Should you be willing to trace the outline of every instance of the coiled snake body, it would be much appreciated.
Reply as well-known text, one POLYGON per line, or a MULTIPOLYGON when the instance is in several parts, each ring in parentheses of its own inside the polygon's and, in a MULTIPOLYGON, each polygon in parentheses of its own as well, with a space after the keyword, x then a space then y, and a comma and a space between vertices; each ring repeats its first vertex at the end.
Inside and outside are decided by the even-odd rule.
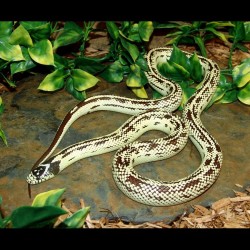
MULTIPOLYGON (((47 150, 33 166, 27 178, 29 184, 37 184, 52 178, 74 162, 83 158, 108 152, 118 149, 114 157, 112 168, 113 177, 120 190, 130 198, 141 203, 156 206, 167 206, 182 203, 195 198, 207 190, 216 180, 220 172, 222 161, 222 153, 219 145, 204 127, 200 119, 201 113, 211 99, 218 83, 220 70, 217 64, 206 58, 199 56, 205 75, 201 87, 190 97, 185 106, 181 118, 172 112, 180 105, 182 93, 181 88, 173 82, 160 75, 157 68, 157 64, 170 58, 172 48, 161 47, 150 50, 146 55, 149 68, 146 75, 151 86, 163 95, 161 99, 149 100, 138 100, 110 95, 102 95, 91 97, 75 106, 64 118, 51 144, 47 150), (99 110, 109 110, 134 115, 118 129, 112 133, 101 137, 77 143, 62 150, 54 156, 50 157, 72 123, 81 116, 99 110), (164 181, 154 180, 140 176, 133 167, 142 163, 166 159, 180 152, 186 144, 189 137, 201 154, 201 165, 192 173, 186 177, 175 181, 164 181), (147 141, 133 142, 143 133, 152 129, 166 132, 166 137, 147 141)), ((189 58, 191 53, 185 52, 189 58)))

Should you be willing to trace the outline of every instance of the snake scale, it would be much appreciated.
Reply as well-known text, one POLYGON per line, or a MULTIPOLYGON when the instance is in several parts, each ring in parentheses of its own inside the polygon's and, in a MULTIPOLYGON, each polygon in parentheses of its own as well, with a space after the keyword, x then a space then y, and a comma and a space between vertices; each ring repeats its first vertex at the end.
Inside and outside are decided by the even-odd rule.
MULTIPOLYGON (((91 97, 81 102, 68 112, 58 129, 53 141, 47 150, 33 166, 27 178, 28 185, 41 183, 54 177, 71 164, 83 158, 117 150, 114 157, 112 167, 113 177, 119 189, 130 198, 141 203, 154 206, 168 206, 183 203, 195 198, 205 192, 218 178, 222 164, 222 152, 218 143, 209 133, 201 122, 200 115, 212 97, 219 82, 220 72, 218 65, 214 61, 198 55, 204 73, 204 77, 200 88, 190 97, 185 106, 181 117, 173 113, 181 103, 182 91, 179 85, 159 74, 157 67, 158 62, 164 62, 171 57, 172 48, 164 47, 150 49, 146 56, 149 69, 145 74, 151 87, 163 95, 160 99, 135 99, 111 95, 100 95, 91 97), (100 110, 114 111, 132 115, 122 126, 112 133, 96 138, 76 143, 51 156, 71 124, 83 115, 100 110), (134 168, 138 164, 165 159, 174 155, 181 151, 187 143, 188 137, 199 151, 201 158, 201 162, 199 166, 193 173, 179 180, 169 181, 153 180, 139 175, 134 168), (166 137, 145 141, 135 141, 140 135, 150 130, 159 130, 166 133, 166 137)), ((190 58, 190 53, 183 51, 190 58)))

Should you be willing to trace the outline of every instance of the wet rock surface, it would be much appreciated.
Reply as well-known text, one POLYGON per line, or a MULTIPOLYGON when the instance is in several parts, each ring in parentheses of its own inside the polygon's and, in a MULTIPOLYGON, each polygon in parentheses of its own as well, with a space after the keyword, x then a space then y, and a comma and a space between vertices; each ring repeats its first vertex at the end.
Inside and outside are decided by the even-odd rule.
MULTIPOLYGON (((64 198, 69 202, 78 206, 80 199, 84 199, 85 205, 91 207, 91 218, 96 219, 107 215, 107 211, 123 219, 135 222, 154 221, 162 220, 168 223, 178 216, 192 210, 192 205, 200 204, 207 207, 220 198, 233 196, 233 190, 240 190, 239 184, 243 187, 250 185, 250 161, 248 155, 250 148, 250 108, 238 102, 232 104, 214 105, 208 110, 203 112, 201 118, 204 125, 220 144, 223 152, 223 164, 220 176, 213 186, 203 194, 190 202, 170 207, 157 207, 144 205, 131 200, 118 189, 113 179, 111 169, 112 160, 115 152, 108 153, 83 159, 73 164, 62 172, 55 178, 37 185, 32 185, 32 198, 39 193, 59 188, 65 188, 64 198)), ((68 111, 79 102, 63 90, 56 93, 45 93, 37 91, 37 86, 45 76, 38 74, 21 80, 16 91, 3 93, 2 97, 5 105, 5 111, 1 118, 2 127, 7 136, 8 148, 0 141, 1 154, 0 159, 0 194, 3 199, 2 207, 8 213, 19 206, 30 205, 32 201, 28 196, 26 178, 33 165, 49 146, 62 120, 68 111)), ((57 151, 74 143, 110 133, 124 123, 130 116, 124 114, 106 111, 99 111, 79 118, 70 128, 59 145, 57 151)), ((157 162, 143 164, 135 168, 139 173, 150 178, 166 180, 173 180, 181 178, 191 173, 199 166, 200 156, 193 144, 189 141, 185 148, 177 155, 169 159, 157 162)), ((132 92, 126 88, 125 84, 107 84, 101 80, 96 88, 88 92, 88 96, 103 94, 121 95, 135 98, 132 92)), ((143 140, 162 137, 164 133, 157 131, 150 131, 139 138, 143 140)))

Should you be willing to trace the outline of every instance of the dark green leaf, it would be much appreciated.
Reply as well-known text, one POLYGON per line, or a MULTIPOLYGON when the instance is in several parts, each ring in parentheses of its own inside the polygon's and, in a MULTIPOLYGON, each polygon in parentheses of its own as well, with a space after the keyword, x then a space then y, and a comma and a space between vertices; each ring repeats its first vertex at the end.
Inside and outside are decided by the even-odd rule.
POLYGON ((250 21, 246 22, 244 22, 245 35, 244 42, 250 42, 250 21))
POLYGON ((221 32, 216 30, 217 29, 215 29, 211 27, 206 27, 206 30, 211 32, 219 38, 226 43, 228 43, 228 41, 224 33, 221 32))
POLYGON ((141 36, 140 36, 138 28, 138 23, 135 23, 130 27, 129 32, 128 39, 129 39, 135 42, 142 42, 141 36))
POLYGON ((179 49, 179 48, 174 45, 173 46, 173 50, 170 57, 169 61, 173 62, 181 66, 188 72, 190 72, 191 66, 190 68, 190 63, 189 59, 184 52, 179 49))
POLYGON ((64 57, 57 55, 59 54, 54 54, 54 62, 56 69, 60 69, 67 68, 69 65, 70 60, 69 60, 64 57))
POLYGON ((119 61, 118 60, 113 63, 107 66, 107 68, 99 75, 107 81, 109 82, 116 83, 121 82, 123 79, 123 67, 119 61))
POLYGON ((1 128, 1 125, 0 127, 0 137, 6 146, 8 146, 7 139, 4 132, 1 128))
POLYGON ((99 62, 97 62, 93 59, 91 58, 87 58, 80 57, 76 58, 74 62, 75 62, 76 67, 77 67, 85 71, 86 71, 91 74, 97 74, 104 70, 106 67, 106 66, 99 62))
POLYGON ((194 39, 195 42, 198 46, 201 52, 201 54, 203 57, 207 57, 207 53, 204 42, 203 41, 201 37, 199 36, 195 36, 194 39))
POLYGON ((64 30, 74 30, 79 34, 83 33, 83 31, 81 27, 79 25, 72 21, 67 21, 69 22, 66 22, 64 26, 64 30))
POLYGON ((52 30, 50 22, 42 21, 24 21, 20 22, 29 33, 33 40, 38 41, 46 39, 50 39, 51 32, 52 30))
POLYGON ((54 42, 53 47, 54 51, 55 50, 60 47, 75 43, 81 40, 83 36, 83 32, 80 33, 73 29, 66 29, 60 34, 54 42))
POLYGON ((120 35, 120 39, 123 47, 127 50, 133 59, 134 63, 138 57, 140 53, 136 45, 128 41, 120 35))
POLYGON ((14 22, 12 21, 0 21, 0 38, 3 37, 8 36, 12 33, 13 29, 14 22))
POLYGON ((155 29, 170 28, 170 29, 175 28, 177 28, 181 25, 178 23, 170 23, 172 22, 162 23, 154 22, 154 27, 155 29))
POLYGON ((59 216, 67 213, 66 211, 58 207, 52 206, 35 207, 27 206, 21 206, 14 210, 11 215, 11 220, 13 228, 39 228, 47 226, 52 226, 55 221, 59 216))
POLYGON ((244 23, 241 21, 237 21, 235 22, 234 35, 234 42, 235 44, 245 39, 245 32, 244 23))
POLYGON ((137 59, 135 63, 139 66, 142 70, 147 71, 149 70, 147 62, 145 58, 140 54, 137 59))
POLYGON ((81 91, 77 91, 74 87, 73 83, 73 79, 70 77, 68 77, 66 81, 65 88, 68 93, 69 93, 75 98, 80 101, 81 101, 85 100, 87 96, 86 95, 85 91, 79 92, 81 91))
POLYGON ((116 24, 114 24, 116 23, 112 21, 108 21, 107 20, 106 25, 108 32, 112 38, 112 39, 117 40, 119 37, 119 30, 116 24))
POLYGON ((244 52, 248 53, 249 51, 249 49, 244 45, 240 43, 237 43, 235 46, 235 48, 237 48, 244 52))
POLYGON ((134 64, 130 65, 130 67, 131 71, 127 78, 126 83, 128 87, 139 87, 143 86, 141 82, 141 70, 139 66, 135 64, 134 64))
POLYGON ((223 96, 218 102, 219 103, 231 103, 236 101, 237 100, 237 96, 238 90, 236 89, 232 89, 234 90, 230 90, 226 92, 223 96))
POLYGON ((189 58, 190 62, 190 66, 191 70, 190 68, 191 77, 194 81, 198 83, 202 81, 203 77, 202 67, 199 59, 196 53, 195 53, 189 58))

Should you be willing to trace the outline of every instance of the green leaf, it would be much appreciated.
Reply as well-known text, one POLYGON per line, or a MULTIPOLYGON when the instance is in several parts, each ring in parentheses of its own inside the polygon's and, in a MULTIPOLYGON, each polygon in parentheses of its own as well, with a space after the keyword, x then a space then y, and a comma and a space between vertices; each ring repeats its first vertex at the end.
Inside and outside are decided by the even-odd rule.
POLYGON ((250 58, 246 58, 241 64, 234 67, 232 73, 233 78, 233 82, 240 88, 244 86, 248 83, 249 83, 250 79, 250 58))
POLYGON ((123 47, 128 51, 132 58, 134 62, 135 62, 138 57, 140 53, 136 45, 133 44, 125 39, 124 39, 122 35, 120 35, 120 39, 123 47))
POLYGON ((73 69, 71 72, 71 76, 73 80, 73 84, 75 89, 79 91, 83 91, 92 87, 96 85, 96 84, 99 80, 99 79, 92 75, 87 72, 80 69, 73 69))
POLYGON ((74 213, 69 217, 65 219, 62 223, 59 224, 58 228, 64 227, 69 228, 82 228, 85 222, 87 216, 90 211, 90 207, 86 207, 79 210, 74 213))
POLYGON ((139 66, 135 64, 134 64, 130 65, 130 67, 131 71, 127 78, 126 83, 128 87, 140 87, 142 86, 141 81, 141 70, 139 66))
POLYGON ((173 45, 173 50, 170 57, 169 61, 171 61, 183 67, 187 73, 185 73, 189 75, 190 69, 191 69, 190 64, 189 58, 188 58, 184 52, 180 50, 177 46, 173 45))
POLYGON ((67 68, 69 64, 70 60, 57 54, 54 54, 54 62, 56 69, 60 69, 67 68))
POLYGON ((206 23, 206 27, 210 27, 214 28, 219 27, 234 27, 234 24, 229 21, 230 22, 221 22, 211 21, 213 22, 208 22, 206 23))
POLYGON ((249 42, 250 40, 250 21, 248 22, 244 22, 245 35, 244 42, 249 42))
POLYGON ((8 146, 7 139, 4 132, 1 128, 1 125, 0 127, 0 136, 5 145, 8 146))
POLYGON ((244 23, 241 21, 237 21, 235 22, 234 35, 234 44, 235 44, 239 42, 244 40, 245 38, 245 32, 244 23))
POLYGON ((119 37, 119 30, 116 24, 114 23, 116 22, 110 21, 106 21, 106 25, 108 32, 112 38, 112 39, 117 40, 119 37))
POLYGON ((137 59, 135 63, 143 70, 146 71, 150 70, 149 69, 146 59, 140 54, 137 59))
POLYGON ((28 50, 27 48, 21 46, 23 57, 24 55, 25 61, 20 61, 11 63, 10 66, 11 75, 13 75, 19 72, 23 72, 35 67, 36 65, 29 55, 28 50))
POLYGON ((248 83, 244 88, 240 89, 237 96, 239 100, 243 103, 247 105, 250 105, 250 83, 248 83))
POLYGON ((42 40, 36 43, 35 43, 33 47, 28 48, 28 52, 29 52, 31 58, 36 62, 43 65, 54 65, 54 59, 52 45, 50 41, 51 40, 44 39, 46 40, 42 40))
POLYGON ((19 23, 22 24, 29 33, 33 40, 38 41, 46 39, 50 39, 51 31, 52 31, 51 24, 50 22, 44 21, 23 21, 19 23))
POLYGON ((186 87, 185 84, 180 84, 182 88, 183 93, 182 94, 182 98, 179 108, 179 110, 183 110, 184 107, 189 98, 196 92, 196 89, 191 87, 186 87))
POLYGON ((75 30, 78 34, 79 32, 79 34, 83 32, 82 28, 77 24, 75 22, 71 21, 67 21, 64 26, 64 30, 75 30))
POLYGON ((14 210, 11 215, 11 220, 13 228, 42 228, 46 226, 52 226, 57 218, 62 215, 67 213, 66 211, 58 207, 54 206, 33 207, 31 206, 21 206, 14 210))
POLYGON ((195 53, 189 58, 190 64, 190 66, 191 70, 190 68, 191 78, 196 82, 201 82, 203 78, 203 76, 202 67, 199 59, 196 53, 195 53))
POLYGON ((141 87, 135 87, 131 88, 131 89, 136 96, 140 98, 148 98, 148 97, 147 93, 144 87, 143 86, 141 87))
POLYGON ((138 23, 138 29, 140 36, 142 39, 144 41, 148 42, 154 30, 153 23, 152 21, 142 21, 138 23))
POLYGON ((79 57, 74 60, 75 64, 75 66, 85 71, 86 71, 91 74, 95 74, 99 73, 105 69, 106 67, 106 66, 99 62, 96 62, 94 59, 90 58, 79 57))
POLYGON ((3 113, 4 109, 3 101, 2 100, 1 95, 0 98, 0 115, 3 113))
POLYGON ((11 45, 6 39, 2 38, 0 40, 0 58, 7 61, 17 61, 24 60, 24 58, 22 54, 21 47, 18 45, 11 45))
POLYGON ((78 91, 74 88, 73 81, 72 77, 68 77, 66 81, 65 88, 68 93, 69 93, 75 98, 80 101, 85 100, 87 96, 86 95, 85 91, 78 91))
POLYGON ((54 41, 53 48, 55 50, 60 47, 75 43, 81 40, 83 36, 83 32, 80 33, 73 29, 64 29, 62 33, 58 36, 56 40, 54 41))
POLYGON ((107 68, 99 75, 107 81, 109 82, 116 83, 121 82, 123 79, 123 67, 119 61, 118 59, 117 61, 116 61, 109 65, 108 64, 107 68))
POLYGON ((194 39, 195 42, 198 46, 201 52, 201 54, 203 57, 207 57, 207 53, 205 45, 201 37, 199 36, 195 36, 194 39))
POLYGON ((9 43, 12 44, 17 44, 29 47, 33 46, 33 43, 31 38, 27 30, 21 25, 19 25, 12 33, 9 38, 9 43))
POLYGON ((12 21, 0 21, 0 37, 3 37, 8 36, 12 33, 13 29, 14 22, 12 21))
POLYGON ((47 75, 40 84, 38 88, 39 90, 48 91, 53 91, 58 90, 62 88, 63 88, 64 84, 64 78, 69 74, 62 69, 58 69, 53 72, 47 75))
POLYGON ((220 32, 215 29, 211 27, 206 27, 206 31, 207 30, 211 32, 216 36, 226 43, 228 43, 228 41, 224 33, 220 32))
POLYGON ((218 102, 219 103, 230 103, 234 102, 238 99, 237 94, 238 94, 238 90, 237 89, 234 89, 227 91, 223 96, 218 102))
POLYGON ((65 192, 65 188, 61 188, 63 189, 56 189, 41 193, 37 195, 36 196, 33 201, 32 203, 32 207, 52 206, 54 206, 61 207, 61 201, 63 193, 65 192))
POLYGON ((135 23, 130 27, 129 32, 128 38, 133 41, 135 42, 139 42, 138 43, 142 42, 142 39, 139 33, 138 27, 138 23, 135 23))

